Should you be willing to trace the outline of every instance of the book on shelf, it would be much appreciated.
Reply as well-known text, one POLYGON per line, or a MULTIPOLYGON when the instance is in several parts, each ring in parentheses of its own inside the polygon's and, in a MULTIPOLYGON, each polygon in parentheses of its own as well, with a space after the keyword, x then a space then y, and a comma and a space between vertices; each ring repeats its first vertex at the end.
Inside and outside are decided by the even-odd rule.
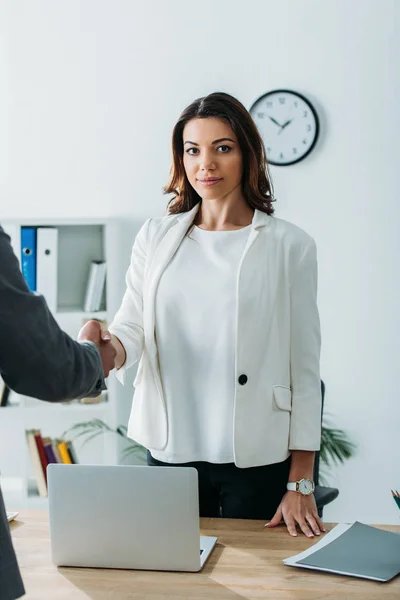
POLYGON ((62 461, 65 464, 72 464, 71 456, 68 450, 67 442, 60 440, 57 443, 57 444, 60 454, 62 461))
POLYGON ((34 433, 34 437, 38 450, 41 464, 46 484, 46 489, 47 487, 47 473, 46 468, 47 470, 48 461, 44 448, 43 440, 39 430, 35 430, 34 433))
POLYGON ((3 380, 0 380, 0 407, 5 407, 8 405, 8 401, 10 392, 10 388, 5 384, 3 380))
POLYGON ((43 440, 44 451, 45 451, 48 464, 52 463, 56 463, 59 462, 55 454, 52 441, 50 438, 46 437, 43 440))
POLYGON ((47 497, 47 464, 52 463, 77 464, 77 458, 71 441, 56 439, 52 439, 49 437, 42 437, 40 429, 32 429, 25 432, 37 487, 40 497, 47 497))
POLYGON ((42 498, 47 496, 47 484, 45 476, 43 469, 38 447, 36 442, 35 435, 38 430, 27 430, 26 435, 28 446, 29 451, 32 463, 37 486, 39 494, 42 498))
POLYGON ((15 406, 19 404, 19 395, 14 392, 8 387, 0 375, 0 407, 15 406))
POLYGON ((78 464, 78 462, 74 447, 70 441, 68 441, 67 444, 67 448, 71 461, 72 464, 78 464))
POLYGON ((84 307, 85 312, 95 312, 100 310, 106 275, 106 261, 91 261, 85 296, 84 307))

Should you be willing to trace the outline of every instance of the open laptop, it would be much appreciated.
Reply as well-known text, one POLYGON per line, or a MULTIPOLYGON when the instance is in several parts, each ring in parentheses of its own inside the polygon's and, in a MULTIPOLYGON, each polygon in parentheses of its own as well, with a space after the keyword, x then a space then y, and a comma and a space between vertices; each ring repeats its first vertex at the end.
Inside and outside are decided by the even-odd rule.
POLYGON ((198 571, 202 569, 218 538, 200 536, 197 471, 191 467, 123 466, 101 466, 57 464, 49 464, 47 469, 52 559, 57 566, 68 566, 177 571, 198 571))

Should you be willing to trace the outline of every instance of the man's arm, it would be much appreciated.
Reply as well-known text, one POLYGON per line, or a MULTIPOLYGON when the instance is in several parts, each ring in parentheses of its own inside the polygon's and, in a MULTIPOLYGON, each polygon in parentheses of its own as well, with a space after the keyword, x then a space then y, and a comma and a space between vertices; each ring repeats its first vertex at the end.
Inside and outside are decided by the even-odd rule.
POLYGON ((103 383, 103 372, 101 358, 95 344, 76 342, 60 329, 42 296, 30 292, 19 268, 19 263, 13 252, 9 238, 0 226, 0 372, 6 384, 16 392, 49 401, 58 401, 99 394, 103 383))

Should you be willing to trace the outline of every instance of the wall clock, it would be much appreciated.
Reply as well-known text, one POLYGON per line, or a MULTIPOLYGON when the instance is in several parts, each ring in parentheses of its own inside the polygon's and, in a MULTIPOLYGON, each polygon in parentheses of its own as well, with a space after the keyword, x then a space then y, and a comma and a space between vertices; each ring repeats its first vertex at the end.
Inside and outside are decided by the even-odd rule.
POLYGON ((286 166, 299 162, 309 155, 315 146, 319 133, 319 120, 315 109, 309 100, 299 93, 294 91, 283 89, 278 89, 266 93, 254 102, 249 111, 252 116, 263 139, 266 149, 268 162, 273 165, 286 166))

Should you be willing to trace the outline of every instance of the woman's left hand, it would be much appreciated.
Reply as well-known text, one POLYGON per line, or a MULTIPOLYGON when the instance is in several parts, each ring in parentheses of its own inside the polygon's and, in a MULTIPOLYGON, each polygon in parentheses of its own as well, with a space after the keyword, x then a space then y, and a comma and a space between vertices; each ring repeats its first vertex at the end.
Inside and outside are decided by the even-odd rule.
POLYGON ((279 525, 283 519, 287 527, 289 533, 293 536, 297 536, 297 531, 296 526, 298 525, 303 533, 308 537, 312 537, 326 531, 322 522, 318 515, 315 499, 313 494, 306 496, 294 491, 288 491, 284 496, 273 518, 266 526, 270 528, 279 525))

